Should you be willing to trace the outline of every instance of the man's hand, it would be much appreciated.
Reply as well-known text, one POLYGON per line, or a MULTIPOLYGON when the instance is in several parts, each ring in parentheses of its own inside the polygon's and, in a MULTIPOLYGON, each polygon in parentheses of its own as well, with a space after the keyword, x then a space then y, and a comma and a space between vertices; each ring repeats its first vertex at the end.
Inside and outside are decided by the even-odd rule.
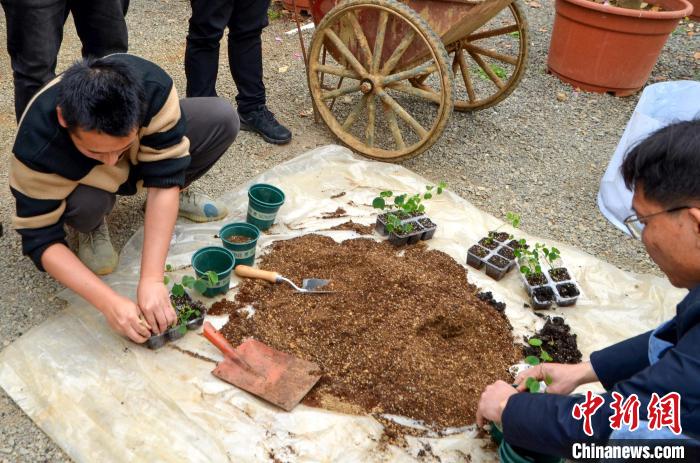
POLYGON ((547 386, 547 392, 566 395, 570 394, 575 388, 582 384, 597 381, 597 377, 589 361, 573 365, 567 364, 541 363, 520 373, 515 379, 515 383, 519 392, 523 392, 527 389, 526 382, 527 378, 532 377, 539 381, 545 381, 545 378, 551 378, 551 384, 547 386))
POLYGON ((517 393, 516 389, 512 385, 500 380, 486 387, 481 396, 478 406, 476 418, 478 426, 482 426, 488 422, 500 423, 503 410, 504 410, 508 400, 511 396, 517 393))
POLYGON ((167 288, 162 281, 145 281, 142 279, 139 283, 137 291, 137 297, 138 305, 146 320, 155 333, 161 333, 165 331, 177 321, 177 316, 172 306, 167 288))
POLYGON ((135 303, 129 299, 118 295, 116 295, 109 307, 103 312, 110 326, 117 332, 129 338, 136 343, 143 343, 151 336, 151 330, 147 323, 141 317, 141 312, 135 303))

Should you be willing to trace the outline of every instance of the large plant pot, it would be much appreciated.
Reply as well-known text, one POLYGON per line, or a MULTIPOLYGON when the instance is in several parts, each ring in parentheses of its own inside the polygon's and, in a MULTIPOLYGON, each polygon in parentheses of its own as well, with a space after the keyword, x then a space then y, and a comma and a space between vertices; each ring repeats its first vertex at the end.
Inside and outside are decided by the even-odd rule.
POLYGON ((693 6, 685 0, 651 0, 650 3, 660 5, 664 11, 659 12, 634 10, 599 4, 589 0, 556 0, 555 6, 556 12, 548 59, 548 70, 564 81, 584 90, 601 93, 607 92, 619 96, 627 96, 635 93, 645 84, 670 33, 674 30, 680 19, 690 14, 693 6))
MULTIPOLYGON (((312 5, 311 4, 311 0, 296 0, 296 8, 298 13, 306 12, 306 14, 310 14, 312 5)), ((283 5, 286 10, 294 12, 294 4, 293 0, 282 0, 283 5)))
POLYGON ((691 15, 690 14, 690 18, 696 21, 700 22, 700 0, 689 0, 691 4, 693 7, 693 11, 691 15))
POLYGON ((216 285, 208 287, 203 294, 206 297, 212 297, 219 294, 225 294, 229 288, 231 272, 234 267, 235 259, 234 255, 228 250, 222 247, 209 246, 200 249, 193 254, 191 264, 195 271, 197 278, 205 278, 207 271, 213 271, 217 273, 218 281, 216 285))

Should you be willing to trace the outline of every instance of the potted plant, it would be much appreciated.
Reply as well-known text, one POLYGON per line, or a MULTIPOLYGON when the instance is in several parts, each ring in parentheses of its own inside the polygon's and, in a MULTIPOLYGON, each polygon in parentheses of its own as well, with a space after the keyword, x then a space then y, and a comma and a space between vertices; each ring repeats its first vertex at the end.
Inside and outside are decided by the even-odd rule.
POLYGON ((475 268, 480 269, 486 265, 486 274, 499 281, 514 266, 516 257, 515 250, 522 246, 526 246, 525 240, 515 240, 512 234, 498 231, 507 223, 514 228, 518 228, 520 223, 520 216, 512 212, 507 212, 506 217, 507 221, 503 223, 496 229, 488 232, 488 235, 480 240, 479 242, 468 249, 467 258, 467 264, 475 268))
POLYGON ((534 309, 548 309, 554 303, 560 306, 569 306, 574 305, 580 294, 578 286, 561 262, 559 250, 555 247, 547 247, 543 244, 537 242, 532 250, 525 247, 514 250, 520 266, 520 272, 524 284, 532 303, 534 309), (543 272, 540 257, 544 260, 549 268, 547 272, 543 272))
MULTIPOLYGON (((214 271, 209 271, 201 278, 195 278, 188 275, 184 275, 180 283, 174 282, 170 290, 170 299, 178 318, 176 322, 172 327, 161 334, 153 335, 145 342, 146 346, 151 349, 157 349, 161 347, 169 341, 173 341, 183 337, 187 330, 193 330, 199 328, 203 323, 206 309, 202 303, 192 299, 189 294, 185 291, 185 287, 192 289, 202 294, 206 292, 209 287, 218 284, 218 276, 214 271)), ((164 284, 167 285, 172 281, 170 277, 166 275, 164 279, 164 284)), ((166 272, 171 272, 173 269, 169 263, 166 267, 166 272)))
POLYGON ((617 96, 632 95, 644 86, 670 33, 674 30, 680 19, 690 14, 693 7, 687 0, 649 0, 647 4, 639 0, 555 0, 556 11, 548 58, 548 70, 564 81, 584 90, 602 93, 611 93, 617 96))
POLYGON ((374 199, 372 204, 374 208, 388 211, 377 216, 375 228, 382 236, 389 236, 388 241, 395 245, 414 244, 421 240, 431 239, 435 233, 437 225, 425 215, 425 206, 422 201, 431 199, 434 193, 439 195, 443 193, 446 183, 441 181, 437 186, 427 185, 424 193, 410 196, 406 193, 395 196, 392 191, 383 191, 374 199), (393 202, 389 203, 389 198, 393 198, 393 202))

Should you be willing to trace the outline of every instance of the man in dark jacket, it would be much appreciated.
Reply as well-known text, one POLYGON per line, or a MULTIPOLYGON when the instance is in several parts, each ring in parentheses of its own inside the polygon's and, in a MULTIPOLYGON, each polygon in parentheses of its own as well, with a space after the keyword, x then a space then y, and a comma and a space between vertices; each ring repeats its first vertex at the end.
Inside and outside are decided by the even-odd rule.
POLYGON ((504 439, 511 445, 547 454, 571 457, 576 443, 604 444, 610 439, 653 439, 686 438, 686 444, 700 438, 700 120, 673 124, 657 131, 629 152, 622 165, 622 173, 628 187, 634 190, 633 207, 635 214, 624 220, 631 234, 643 242, 649 254, 675 287, 688 289, 689 293, 677 306, 676 316, 655 329, 593 353, 589 361, 577 365, 543 364, 528 370, 517 377, 518 391, 502 380, 488 386, 482 394, 477 413, 479 425, 491 421, 502 424, 504 439), (606 390, 597 403, 589 397, 569 394, 580 385, 600 380, 606 390), (613 418, 629 398, 637 406, 629 409, 640 416, 637 429, 630 422, 622 425, 613 418), (552 381, 545 394, 525 394, 525 381, 529 376, 541 380, 549 376, 552 381), (592 405, 596 410, 590 416, 589 434, 584 429, 583 409, 592 405))

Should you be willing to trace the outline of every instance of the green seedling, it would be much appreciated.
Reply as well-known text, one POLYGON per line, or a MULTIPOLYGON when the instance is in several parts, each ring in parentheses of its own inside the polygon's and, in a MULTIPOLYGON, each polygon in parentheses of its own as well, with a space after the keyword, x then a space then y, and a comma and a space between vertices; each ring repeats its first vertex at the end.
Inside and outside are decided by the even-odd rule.
MULTIPOLYGON (((525 358, 526 363, 532 366, 536 366, 546 362, 551 362, 553 359, 547 351, 542 348, 542 340, 534 337, 528 340, 528 343, 532 346, 541 348, 539 356, 530 355, 525 358)), ((531 393, 535 393, 540 392, 540 382, 532 377, 526 379, 526 386, 531 393)), ((552 383, 552 379, 550 375, 545 375, 544 382, 548 386, 552 383)))
POLYGON ((545 260, 550 268, 553 269, 556 262, 560 257, 560 252, 557 248, 553 247, 549 248, 542 246, 541 248, 543 256, 544 256, 545 260))
MULTIPOLYGON (((521 218, 520 218, 519 214, 509 211, 506 214, 506 222, 504 222, 498 227, 494 230, 489 232, 486 240, 487 244, 492 244, 493 240, 497 233, 504 225, 509 224, 514 228, 519 228, 521 218)), ((514 237, 511 233, 508 238, 512 240, 514 237)), ((520 244, 525 244, 525 240, 521 238, 520 242, 523 242, 520 244)))
POLYGON ((425 193, 419 194, 415 194, 410 196, 406 193, 396 196, 391 190, 382 191, 372 202, 373 207, 381 210, 390 209, 393 211, 386 216, 386 228, 388 232, 403 235, 410 233, 413 229, 413 224, 403 224, 401 219, 406 219, 414 213, 422 213, 426 210, 423 201, 432 199, 434 194, 441 195, 446 187, 446 182, 442 181, 435 186, 427 185, 425 193), (393 201, 389 200, 393 197, 393 201))
POLYGON ((201 314, 200 310, 191 307, 188 305, 183 307, 182 307, 178 313, 178 317, 175 325, 177 325, 180 334, 184 334, 187 329, 187 323, 191 320, 200 316, 201 314))
POLYGON ((520 264, 520 271, 523 275, 528 276, 533 274, 542 273, 542 267, 540 262, 540 258, 541 250, 540 252, 541 245, 537 244, 533 249, 524 248, 525 240, 521 240, 519 248, 514 250, 514 252, 520 264))
MULTIPOLYGON (((185 288, 193 289, 203 295, 207 289, 216 285, 219 281, 218 274, 213 271, 207 271, 203 277, 195 278, 189 275, 184 275, 180 283, 174 282, 174 283, 171 289, 171 294, 176 297, 182 297, 185 293, 185 288)), ((171 280, 170 276, 164 275, 164 284, 169 284, 171 280)), ((167 272, 173 271, 173 267, 169 264, 167 264, 165 270, 167 272)))

